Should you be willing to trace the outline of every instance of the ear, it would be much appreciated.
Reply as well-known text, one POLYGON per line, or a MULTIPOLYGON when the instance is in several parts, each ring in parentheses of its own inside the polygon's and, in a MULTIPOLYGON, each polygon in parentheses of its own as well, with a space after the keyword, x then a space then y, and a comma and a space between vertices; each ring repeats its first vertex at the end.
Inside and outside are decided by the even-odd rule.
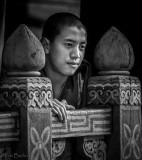
POLYGON ((45 53, 45 54, 49 54, 50 46, 50 42, 47 38, 43 37, 42 36, 41 40, 40 40, 43 46, 45 53))

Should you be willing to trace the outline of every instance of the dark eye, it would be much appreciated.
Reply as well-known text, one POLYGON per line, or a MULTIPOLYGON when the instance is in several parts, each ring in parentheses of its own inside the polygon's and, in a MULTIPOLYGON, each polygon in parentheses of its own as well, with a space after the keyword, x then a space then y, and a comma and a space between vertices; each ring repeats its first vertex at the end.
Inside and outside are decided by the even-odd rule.
POLYGON ((80 45, 79 49, 81 50, 79 51, 85 51, 86 46, 84 45, 80 45))
POLYGON ((66 45, 64 46, 68 47, 72 47, 74 45, 72 43, 68 42, 64 44, 66 45))

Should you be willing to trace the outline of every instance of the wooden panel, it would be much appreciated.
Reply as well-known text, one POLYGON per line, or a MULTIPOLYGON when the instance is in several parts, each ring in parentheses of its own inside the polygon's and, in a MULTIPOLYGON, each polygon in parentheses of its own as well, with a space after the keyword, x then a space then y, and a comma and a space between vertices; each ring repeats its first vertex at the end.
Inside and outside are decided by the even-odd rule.
POLYGON ((50 160, 52 156, 52 151, 51 136, 52 138, 51 129, 51 111, 48 109, 31 109, 33 110, 29 110, 29 118, 28 120, 30 125, 28 126, 29 144, 28 142, 29 154, 29 158, 32 160, 36 159, 36 157, 43 159, 48 159, 50 160))
POLYGON ((121 128, 121 141, 122 155, 123 159, 130 159, 134 160, 141 159, 141 125, 141 107, 139 106, 126 106, 122 105, 121 108, 120 116, 121 128))
POLYGON ((108 108, 104 106, 104 109, 99 109, 81 110, 71 111, 67 111, 68 115, 68 118, 66 122, 64 123, 59 122, 57 117, 52 117, 52 138, 72 137, 84 136, 93 135, 107 135, 111 134, 111 108, 108 108))

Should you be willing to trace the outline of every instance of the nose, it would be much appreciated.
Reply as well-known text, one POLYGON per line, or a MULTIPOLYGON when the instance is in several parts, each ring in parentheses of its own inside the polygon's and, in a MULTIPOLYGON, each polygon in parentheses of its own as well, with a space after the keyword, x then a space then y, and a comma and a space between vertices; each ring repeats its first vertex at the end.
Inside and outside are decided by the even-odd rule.
POLYGON ((77 59, 80 58, 80 52, 79 47, 75 47, 72 51, 71 54, 71 58, 77 59))

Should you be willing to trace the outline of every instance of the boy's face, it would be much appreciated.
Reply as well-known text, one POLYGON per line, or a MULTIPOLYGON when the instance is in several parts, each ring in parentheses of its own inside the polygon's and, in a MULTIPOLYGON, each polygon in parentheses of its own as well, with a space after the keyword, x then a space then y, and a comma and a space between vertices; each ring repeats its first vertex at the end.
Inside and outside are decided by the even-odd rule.
POLYGON ((60 34, 56 36, 53 42, 51 44, 50 42, 50 47, 48 57, 50 62, 48 67, 55 73, 57 73, 66 76, 73 75, 77 69, 80 65, 84 57, 85 49, 87 43, 86 40, 86 33, 84 29, 83 28, 79 29, 78 28, 74 26, 72 27, 67 26, 62 28, 60 34))

